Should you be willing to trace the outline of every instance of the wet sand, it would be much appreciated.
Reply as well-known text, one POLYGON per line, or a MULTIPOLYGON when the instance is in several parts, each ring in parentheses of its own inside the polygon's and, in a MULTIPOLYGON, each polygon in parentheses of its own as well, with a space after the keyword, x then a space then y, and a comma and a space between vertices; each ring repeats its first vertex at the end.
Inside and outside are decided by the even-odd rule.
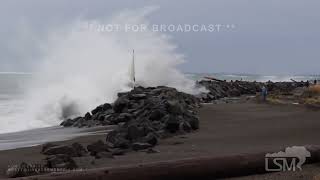
MULTIPOLYGON (((251 103, 245 103, 226 104, 210 105, 204 105, 200 110, 200 130, 193 133, 178 136, 173 138, 162 140, 159 145, 154 148, 161 153, 149 154, 142 152, 132 152, 122 156, 118 156, 113 159, 103 159, 95 160, 91 157, 79 158, 75 160, 84 168, 109 167, 151 162, 171 160, 194 157, 209 156, 217 156, 232 155, 244 153, 253 153, 269 151, 272 152, 290 146, 296 145, 319 144, 320 130, 320 111, 315 111, 309 110, 302 106, 296 105, 275 105, 251 103)), ((41 146, 34 146, 36 147, 23 148, 12 150, 0 151, 0 177, 4 177, 4 172, 8 164, 15 164, 23 161, 31 163, 41 162, 44 156, 40 154, 41 146)), ((79 142, 85 145, 98 139, 104 139, 105 135, 84 136, 68 141, 58 142, 61 144, 69 144, 73 142, 79 142)), ((308 165, 314 169, 320 173, 320 168, 314 165, 308 165)), ((244 178, 251 179, 252 176, 244 178)), ((301 176, 298 172, 296 176, 301 176)), ((265 175, 261 175, 262 180, 265 175)))
POLYGON ((293 171, 282 172, 272 173, 256 175, 247 176, 241 177, 230 178, 227 180, 320 180, 320 163, 316 163, 318 164, 310 164, 303 166, 303 170, 302 171, 298 171, 292 172, 293 171))
POLYGON ((101 127, 81 128, 66 128, 59 126, 54 126, 52 127, 41 128, 29 130, 10 133, 0 134, 0 150, 4 150, 15 149, 23 147, 29 147, 42 144, 46 142, 59 141, 63 141, 76 138, 77 137, 93 135, 100 134, 104 134, 111 129, 116 126, 101 127))

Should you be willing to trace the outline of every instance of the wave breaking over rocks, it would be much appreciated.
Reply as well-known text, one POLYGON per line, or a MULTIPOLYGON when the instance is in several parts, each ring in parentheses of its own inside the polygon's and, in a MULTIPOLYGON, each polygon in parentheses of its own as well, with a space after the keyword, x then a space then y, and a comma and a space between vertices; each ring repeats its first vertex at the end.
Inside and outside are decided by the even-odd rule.
POLYGON ((67 127, 88 127, 100 125, 119 125, 116 129, 108 133, 106 140, 108 146, 114 148, 140 150, 149 148, 154 146, 158 143, 158 139, 167 137, 176 134, 190 132, 199 128, 199 120, 197 116, 197 111, 200 106, 200 101, 195 96, 180 92, 173 88, 161 86, 145 88, 143 87, 137 87, 129 92, 121 93, 118 94, 118 99, 112 104, 104 104, 99 106, 83 117, 79 117, 72 119, 68 119, 62 122, 61 125, 67 127))

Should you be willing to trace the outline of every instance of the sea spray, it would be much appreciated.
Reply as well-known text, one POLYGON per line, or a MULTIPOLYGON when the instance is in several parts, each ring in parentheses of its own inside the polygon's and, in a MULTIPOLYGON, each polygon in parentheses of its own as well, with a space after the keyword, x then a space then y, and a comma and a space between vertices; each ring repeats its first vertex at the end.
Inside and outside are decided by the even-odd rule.
POLYGON ((59 28, 49 34, 48 41, 43 43, 43 54, 46 54, 41 61, 34 69, 34 77, 26 96, 26 103, 24 112, 10 121, 17 121, 12 124, 6 124, 2 129, 9 129, 13 131, 17 131, 30 128, 50 126, 59 124, 63 118, 75 116, 82 114, 102 103, 114 101, 118 92, 129 90, 128 83, 130 80, 128 74, 128 70, 131 63, 131 52, 134 47, 136 54, 135 69, 136 83, 143 86, 157 86, 164 85, 174 87, 181 91, 194 94, 200 91, 194 87, 194 81, 187 79, 183 73, 179 72, 175 67, 184 62, 184 57, 176 52, 176 47, 167 35, 147 30, 142 32, 126 31, 102 32, 88 26, 94 24, 148 24, 146 17, 150 12, 150 8, 134 11, 126 11, 106 19, 87 22, 88 21, 77 20, 73 23, 59 28))

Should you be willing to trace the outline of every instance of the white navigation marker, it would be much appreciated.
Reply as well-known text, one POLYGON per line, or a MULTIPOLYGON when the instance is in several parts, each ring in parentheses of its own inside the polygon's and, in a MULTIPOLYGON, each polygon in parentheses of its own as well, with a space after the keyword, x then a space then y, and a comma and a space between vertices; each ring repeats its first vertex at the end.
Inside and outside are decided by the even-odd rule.
POLYGON ((135 80, 136 82, 135 73, 135 53, 133 48, 132 61, 132 63, 130 69, 130 79, 132 83, 132 86, 134 89, 135 85, 135 80))

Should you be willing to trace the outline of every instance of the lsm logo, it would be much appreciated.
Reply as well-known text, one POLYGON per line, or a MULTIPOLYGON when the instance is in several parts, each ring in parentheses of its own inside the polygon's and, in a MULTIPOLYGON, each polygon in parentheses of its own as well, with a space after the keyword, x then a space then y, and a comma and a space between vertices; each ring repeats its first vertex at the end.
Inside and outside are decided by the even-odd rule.
POLYGON ((305 162, 307 157, 311 157, 311 154, 305 147, 301 146, 295 146, 291 147, 286 147, 285 152, 281 151, 277 153, 267 154, 265 156, 265 170, 270 172, 287 171, 296 171, 297 169, 301 171, 302 170, 302 166, 305 162))

